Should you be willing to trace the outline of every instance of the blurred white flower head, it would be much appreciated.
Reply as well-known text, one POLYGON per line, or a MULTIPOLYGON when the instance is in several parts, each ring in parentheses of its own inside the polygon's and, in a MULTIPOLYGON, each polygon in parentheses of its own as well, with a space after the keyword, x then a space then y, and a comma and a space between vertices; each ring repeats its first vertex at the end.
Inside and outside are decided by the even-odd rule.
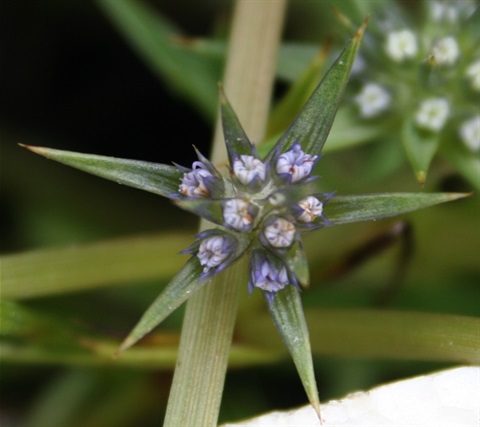
POLYGON ((391 96, 389 92, 380 85, 373 83, 366 83, 363 87, 359 94, 354 99, 360 110, 360 115, 364 118, 369 118, 374 117, 384 111, 390 106, 391 96))
POLYGON ((387 40, 385 49, 388 56, 395 61, 399 62, 415 57, 418 51, 418 45, 416 35, 410 29, 404 29, 399 31, 388 33, 387 40))
POLYGON ((434 58, 436 64, 444 66, 450 66, 454 64, 457 60, 459 58, 460 52, 457 41, 454 37, 449 36, 441 39, 436 42, 432 50, 432 55, 434 58))
POLYGON ((443 127, 448 117, 450 109, 448 101, 443 98, 430 98, 423 101, 420 106, 415 115, 415 119, 418 126, 424 129, 436 132, 440 131, 443 127))
POLYGON ((431 16, 434 21, 446 21, 454 24, 457 20, 459 15, 459 10, 454 5, 439 1, 431 1, 430 4, 430 10, 431 16))
POLYGON ((480 151, 480 115, 479 115, 467 120, 461 124, 459 132, 462 140, 467 147, 472 151, 480 151))
POLYGON ((480 59, 477 59, 476 61, 469 65, 469 66, 466 71, 466 75, 470 80, 472 88, 476 91, 480 91, 480 59))

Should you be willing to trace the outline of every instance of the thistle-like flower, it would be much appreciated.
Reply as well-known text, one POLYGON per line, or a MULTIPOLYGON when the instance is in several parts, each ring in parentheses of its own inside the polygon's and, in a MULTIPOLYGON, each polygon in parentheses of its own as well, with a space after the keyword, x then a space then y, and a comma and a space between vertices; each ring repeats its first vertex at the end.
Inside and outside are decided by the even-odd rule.
POLYGON ((311 183, 315 178, 312 173, 319 156, 304 152, 300 144, 295 142, 285 151, 274 150, 262 160, 258 158, 254 146, 246 139, 240 149, 251 154, 240 154, 233 150, 235 146, 227 142, 227 149, 233 162, 230 168, 232 172, 231 177, 223 177, 223 193, 214 198, 210 196, 218 185, 220 173, 199 154, 199 160, 193 163, 191 170, 177 165, 179 172, 183 172, 177 195, 170 195, 181 207, 191 210, 217 224, 214 234, 199 234, 199 241, 183 252, 196 255, 206 277, 220 271, 240 256, 239 248, 254 255, 250 264, 250 290, 256 287, 264 291, 269 302, 273 301, 277 292, 289 284, 297 285, 298 281, 291 266, 297 264, 290 257, 299 255, 296 251, 290 252, 290 248, 300 241, 300 232, 328 225, 330 221, 323 215, 323 206, 332 196, 328 194, 308 194, 311 183))

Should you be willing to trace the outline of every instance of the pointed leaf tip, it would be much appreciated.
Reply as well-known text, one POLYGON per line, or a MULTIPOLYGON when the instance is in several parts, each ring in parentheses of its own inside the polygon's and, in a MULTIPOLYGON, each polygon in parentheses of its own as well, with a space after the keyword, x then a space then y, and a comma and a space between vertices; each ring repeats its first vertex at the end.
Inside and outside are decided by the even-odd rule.
POLYGON ((300 294, 298 290, 295 286, 288 286, 277 293, 271 301, 267 300, 270 313, 273 321, 293 360, 296 367, 309 401, 317 414, 321 423, 320 402, 315 377, 308 330, 301 303, 300 294))
POLYGON ((362 37, 365 31, 369 21, 370 17, 370 15, 367 15, 366 17, 359 28, 356 32, 354 36, 354 39, 357 39, 362 37))
POLYGON ((426 181, 427 175, 426 171, 418 171, 416 175, 417 176, 417 180, 419 183, 422 188, 424 186, 426 181))
POLYGON ((47 158, 94 175, 122 184, 163 196, 168 197, 177 192, 183 173, 175 166, 136 160, 124 159, 92 154, 88 154, 70 151, 61 150, 44 147, 25 145, 21 146, 35 153, 47 158))

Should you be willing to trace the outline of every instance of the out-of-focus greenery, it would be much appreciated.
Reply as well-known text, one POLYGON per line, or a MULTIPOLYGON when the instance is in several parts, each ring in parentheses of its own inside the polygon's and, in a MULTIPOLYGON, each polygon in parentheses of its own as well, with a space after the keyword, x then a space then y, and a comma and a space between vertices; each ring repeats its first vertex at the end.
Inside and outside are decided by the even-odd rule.
MULTIPOLYGON (((1 214, 1 360, 2 424, 28 426, 151 426, 161 423, 173 371, 182 312, 175 312, 156 332, 116 361, 109 357, 134 323, 186 258, 175 254, 189 243, 196 231, 195 219, 154 195, 129 189, 38 158, 16 146, 16 142, 167 163, 173 161, 189 166, 193 156, 192 144, 207 153, 217 95, 215 86, 222 69, 222 47, 226 41, 231 5, 227 2, 98 1, 94 2, 33 1, 0 3, 0 40, 3 58, 0 72, 2 193, 1 214), (150 8, 142 21, 120 6, 127 5, 150 8), (207 56, 196 39, 214 41, 207 56), (148 50, 140 38, 152 41, 151 28, 159 29, 148 50), (197 65, 203 71, 185 85, 197 65)), ((328 399, 356 389, 458 363, 479 363, 479 210, 478 195, 469 199, 402 216, 408 227, 398 227, 395 220, 345 225, 326 229, 305 239, 312 273, 311 288, 303 293, 314 353, 321 399, 328 399)), ((258 294, 248 298, 245 285, 220 419, 231 420, 273 408, 290 407, 304 402, 304 393, 293 367, 275 333, 258 294)), ((394 191, 471 191, 471 187, 442 160, 434 159, 425 188, 418 187, 400 147, 386 138, 384 144, 370 144, 328 153, 328 141, 319 168, 324 189, 342 194, 394 191)), ((279 64, 276 100, 281 100, 290 86, 284 80, 308 75, 305 71, 318 50, 321 59, 315 69, 318 77, 334 57, 326 47, 326 39, 343 45, 348 35, 337 23, 327 2, 296 1, 290 4, 279 64)), ((369 12, 366 2, 344 1, 341 10, 353 20, 369 12)), ((298 80, 298 95, 287 110, 302 103, 310 87, 307 78, 298 80)), ((337 143, 347 145, 350 127, 338 125, 337 143)), ((378 128, 364 129, 366 141, 378 135, 378 128)), ((408 13, 417 2, 401 2, 408 13)), ((339 117, 345 123, 351 123, 348 116, 339 117)))

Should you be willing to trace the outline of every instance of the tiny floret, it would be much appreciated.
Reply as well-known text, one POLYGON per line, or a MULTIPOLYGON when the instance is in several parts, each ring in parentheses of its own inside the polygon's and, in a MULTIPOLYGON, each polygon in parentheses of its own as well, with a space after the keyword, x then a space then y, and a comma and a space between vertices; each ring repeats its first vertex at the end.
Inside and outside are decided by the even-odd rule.
POLYGON ((280 175, 288 176, 292 183, 296 182, 304 178, 309 176, 319 156, 313 156, 303 152, 299 143, 295 143, 292 148, 279 156, 276 165, 276 172, 280 175))
POLYGON ((470 80, 472 88, 476 91, 480 91, 480 59, 477 59, 476 61, 469 65, 467 69, 466 70, 466 74, 467 76, 470 80))
POLYGON ((258 250, 253 252, 250 265, 249 289, 251 293, 255 287, 263 290, 268 299, 272 301, 276 293, 282 289, 290 283, 287 270, 285 266, 281 261, 258 250))
POLYGON ((454 64, 457 60, 460 54, 460 51, 456 39, 450 36, 441 39, 436 42, 434 46, 432 51, 432 55, 436 64, 443 66, 450 66, 454 64))
POLYGON ((362 89, 360 93, 355 97, 355 101, 359 107, 360 111, 360 115, 364 118, 369 118, 377 116, 380 113, 384 111, 389 107, 391 100, 391 96, 389 92, 380 85, 373 83, 367 83, 362 89))
POLYGON ((450 108, 447 100, 443 98, 430 98, 423 101, 420 106, 415 115, 415 119, 418 126, 424 129, 436 132, 440 131, 443 127, 448 117, 450 108))
POLYGON ((243 199, 238 198, 225 201, 223 208, 223 216, 224 222, 226 226, 237 231, 243 232, 247 232, 252 228, 255 218, 250 203, 243 199))
POLYGON ((400 62, 405 60, 410 59, 416 56, 418 50, 417 39, 415 34, 411 30, 407 29, 404 29, 399 31, 388 33, 387 40, 385 49, 388 56, 395 61, 400 62))
POLYGON ((182 181, 179 188, 180 193, 185 196, 190 197, 207 197, 211 194, 207 187, 206 182, 209 178, 213 178, 213 175, 208 171, 206 167, 203 163, 199 161, 195 161, 192 166, 192 170, 184 174, 182 181))
POLYGON ((229 250, 229 245, 226 239, 222 236, 216 235, 217 236, 208 237, 203 240, 200 245, 197 255, 200 261, 200 264, 204 267, 203 272, 206 273, 211 269, 215 268, 220 266, 225 259, 230 255, 229 250))
POLYGON ((480 115, 478 115, 462 123, 459 130, 460 136, 465 145, 472 151, 480 151, 480 115))
POLYGON ((311 223, 317 218, 322 215, 323 209, 323 203, 319 201, 316 197, 312 196, 308 196, 300 201, 298 205, 302 210, 300 215, 297 218, 298 221, 306 223, 311 223))
POLYGON ((234 173, 238 180, 243 184, 247 185, 251 183, 255 180, 265 181, 266 175, 266 169, 265 164, 258 159, 253 156, 249 155, 242 155, 234 161, 233 168, 234 173))
POLYGON ((291 246, 294 240, 296 232, 295 226, 289 221, 281 217, 277 217, 272 223, 266 225, 264 229, 264 235, 269 244, 273 247, 278 248, 286 248, 291 246))

